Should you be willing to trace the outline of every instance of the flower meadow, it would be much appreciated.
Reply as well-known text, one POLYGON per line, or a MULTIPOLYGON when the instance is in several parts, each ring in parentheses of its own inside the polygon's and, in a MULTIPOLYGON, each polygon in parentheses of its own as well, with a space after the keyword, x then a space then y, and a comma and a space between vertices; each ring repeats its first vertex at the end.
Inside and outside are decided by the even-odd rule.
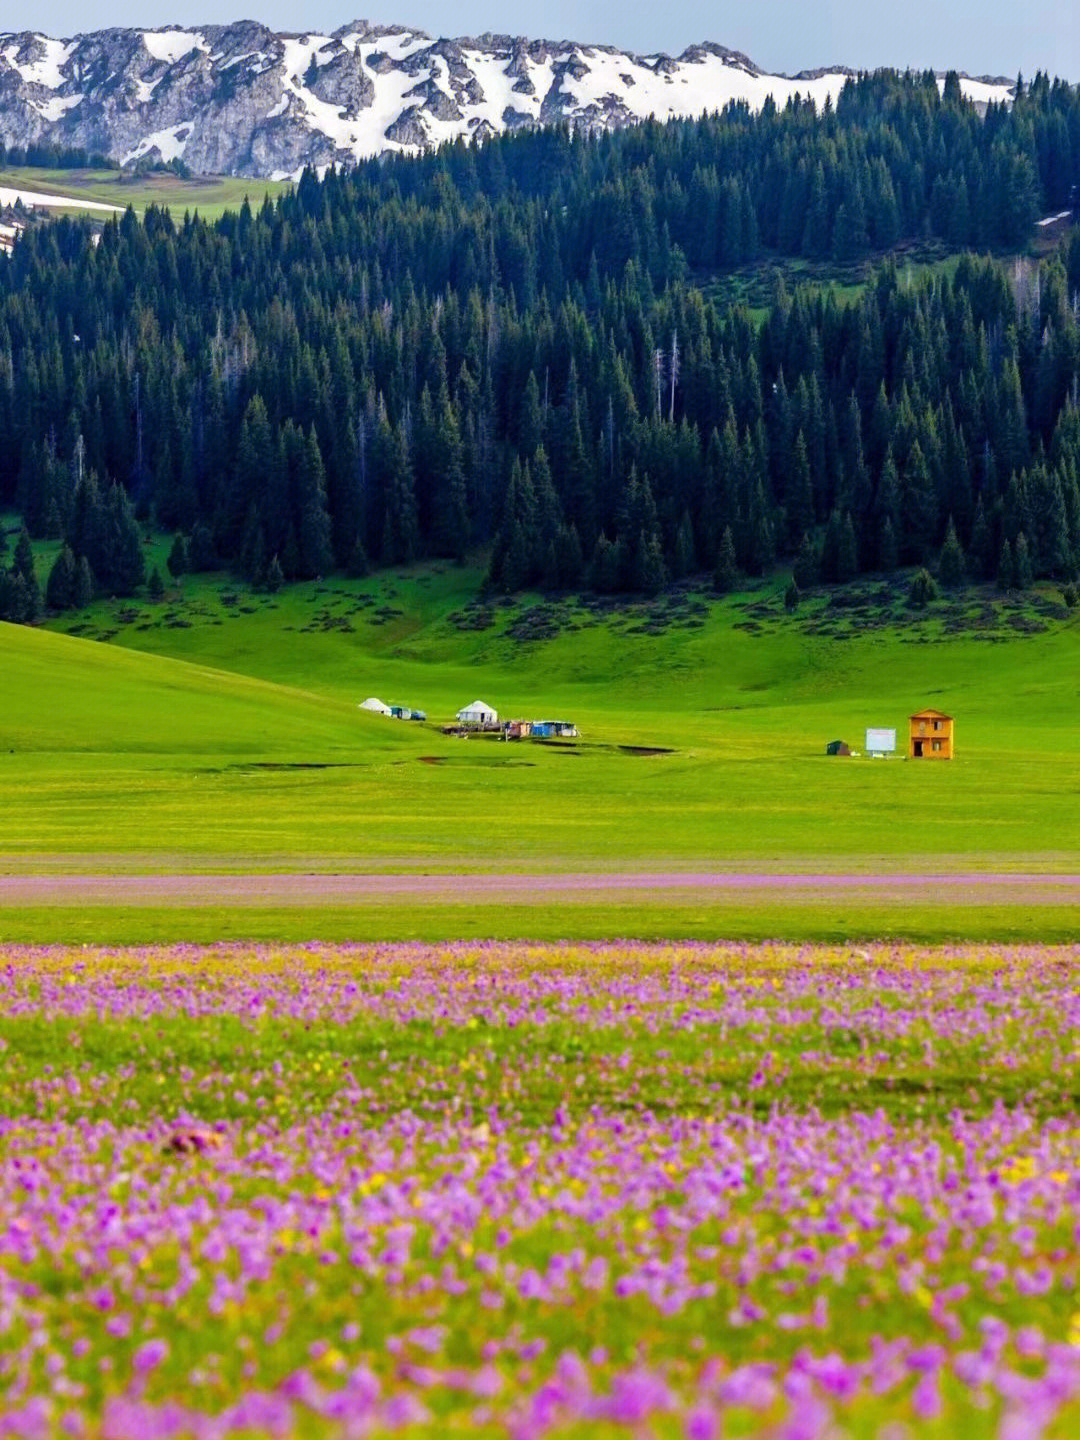
POLYGON ((0 1435, 23 1437, 435 1436, 830 1437, 1071 1437, 1080 1428, 1080 948, 836 947, 598 944, 591 945, 179 946, 130 950, 0 947, 0 1435))

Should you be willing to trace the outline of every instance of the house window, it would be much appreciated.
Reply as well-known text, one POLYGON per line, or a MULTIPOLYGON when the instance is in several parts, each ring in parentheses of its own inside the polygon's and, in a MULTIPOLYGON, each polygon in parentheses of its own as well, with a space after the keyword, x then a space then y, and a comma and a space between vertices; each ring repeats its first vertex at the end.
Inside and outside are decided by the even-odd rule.
POLYGON ((940 728, 940 722, 936 720, 933 723, 933 728, 936 733, 940 728))
POLYGON ((926 735, 926 725, 924 721, 920 721, 918 729, 920 735, 926 735))
POLYGON ((941 748, 941 742, 935 739, 932 743, 932 750, 935 752, 939 752, 941 748))

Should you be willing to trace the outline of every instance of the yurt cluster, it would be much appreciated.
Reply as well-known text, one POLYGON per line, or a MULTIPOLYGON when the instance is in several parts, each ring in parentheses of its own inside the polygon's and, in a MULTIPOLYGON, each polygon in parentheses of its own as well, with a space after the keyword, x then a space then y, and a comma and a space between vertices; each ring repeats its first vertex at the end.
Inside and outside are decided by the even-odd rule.
MULTIPOLYGON (((577 738, 580 732, 572 721, 557 719, 519 719, 501 720, 496 710, 482 700, 477 700, 457 711, 455 722, 441 726, 444 734, 467 738, 474 735, 490 735, 509 740, 535 739, 544 740, 577 738)), ((359 708, 391 718, 418 721, 427 721, 426 712, 402 705, 388 705, 376 697, 370 697, 360 704, 359 708)))
POLYGON ((532 739, 558 739, 577 738, 580 732, 572 721, 547 719, 533 720, 520 719, 500 720, 495 708, 478 699, 457 712, 456 723, 444 727, 444 733, 468 736, 473 733, 492 733, 500 735, 509 740, 532 739))

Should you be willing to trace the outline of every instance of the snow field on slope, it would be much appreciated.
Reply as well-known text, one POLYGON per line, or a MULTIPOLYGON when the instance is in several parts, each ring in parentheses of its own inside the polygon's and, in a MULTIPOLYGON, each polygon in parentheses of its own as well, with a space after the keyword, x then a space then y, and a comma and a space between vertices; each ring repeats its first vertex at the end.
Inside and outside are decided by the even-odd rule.
POLYGON ((20 201, 26 208, 69 208, 121 213, 120 207, 100 202, 95 202, 69 196, 62 196, 0 186, 0 208, 14 205, 20 201))

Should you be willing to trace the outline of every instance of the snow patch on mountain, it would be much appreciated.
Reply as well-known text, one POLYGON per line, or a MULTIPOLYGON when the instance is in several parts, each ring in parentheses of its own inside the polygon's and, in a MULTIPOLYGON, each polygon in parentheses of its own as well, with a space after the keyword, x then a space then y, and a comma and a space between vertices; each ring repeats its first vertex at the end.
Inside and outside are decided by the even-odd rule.
POLYGON ((207 52, 209 48, 202 34, 198 32, 189 32, 181 30, 166 30, 154 32, 143 32, 142 39, 147 50, 155 60, 171 65, 176 64, 194 52, 199 51, 207 52))

